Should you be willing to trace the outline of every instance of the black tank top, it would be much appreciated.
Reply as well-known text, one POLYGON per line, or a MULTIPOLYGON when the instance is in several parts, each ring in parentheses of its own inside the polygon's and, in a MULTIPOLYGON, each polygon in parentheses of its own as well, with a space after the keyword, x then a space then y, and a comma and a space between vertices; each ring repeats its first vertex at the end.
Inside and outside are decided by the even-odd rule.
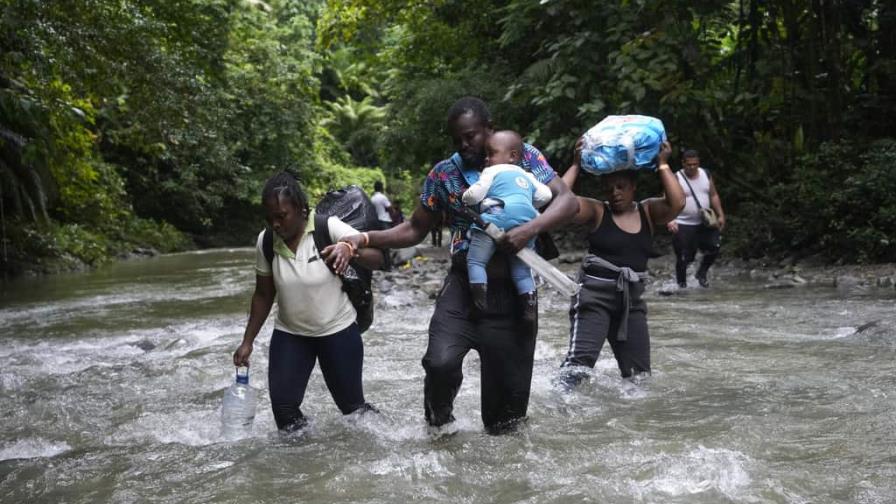
MULTIPOLYGON (((610 262, 619 267, 628 267, 638 272, 646 271, 648 258, 652 250, 652 236, 646 214, 643 207, 640 203, 636 203, 640 215, 641 227, 640 231, 636 233, 628 233, 619 228, 613 219, 612 213, 608 203, 604 202, 604 212, 602 220, 598 228, 588 234, 587 239, 589 246, 589 252, 610 262)), ((615 278, 617 274, 606 271, 589 271, 585 273, 603 277, 615 278)))

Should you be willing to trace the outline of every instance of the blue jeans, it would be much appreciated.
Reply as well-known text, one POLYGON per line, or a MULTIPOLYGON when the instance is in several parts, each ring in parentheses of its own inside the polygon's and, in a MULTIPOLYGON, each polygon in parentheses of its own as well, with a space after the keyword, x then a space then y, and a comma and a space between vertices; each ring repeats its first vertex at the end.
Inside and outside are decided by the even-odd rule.
MULTIPOLYGON (((486 284, 488 280, 486 272, 486 265, 494 254, 496 247, 495 243, 484 231, 476 229, 470 229, 471 238, 467 258, 467 264, 469 283, 474 284, 486 284)), ((510 258, 510 274, 518 294, 524 294, 535 291, 535 286, 530 268, 515 255, 510 258)), ((534 249, 534 239, 527 244, 528 249, 534 249)))

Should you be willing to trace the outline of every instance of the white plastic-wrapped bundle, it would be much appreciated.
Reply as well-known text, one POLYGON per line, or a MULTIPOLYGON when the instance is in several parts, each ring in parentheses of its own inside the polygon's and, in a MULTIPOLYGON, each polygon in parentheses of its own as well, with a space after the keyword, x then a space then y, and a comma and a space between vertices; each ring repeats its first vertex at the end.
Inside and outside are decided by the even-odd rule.
POLYGON ((657 118, 640 115, 624 115, 622 116, 608 116, 585 133, 582 154, 582 169, 596 175, 600 175, 628 169, 639 169, 653 170, 657 169, 656 158, 662 143, 667 139, 663 123, 657 118))

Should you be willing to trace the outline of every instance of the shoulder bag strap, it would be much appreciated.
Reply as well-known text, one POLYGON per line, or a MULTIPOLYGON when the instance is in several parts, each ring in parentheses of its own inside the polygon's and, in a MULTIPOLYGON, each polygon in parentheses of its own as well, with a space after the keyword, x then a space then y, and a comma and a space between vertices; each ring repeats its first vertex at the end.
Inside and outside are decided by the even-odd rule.
POLYGON ((681 176, 682 178, 688 186, 692 196, 694 199, 698 207, 698 210, 702 210, 702 206, 695 194, 692 187, 689 182, 688 179, 687 175, 682 170, 682 174, 681 176))

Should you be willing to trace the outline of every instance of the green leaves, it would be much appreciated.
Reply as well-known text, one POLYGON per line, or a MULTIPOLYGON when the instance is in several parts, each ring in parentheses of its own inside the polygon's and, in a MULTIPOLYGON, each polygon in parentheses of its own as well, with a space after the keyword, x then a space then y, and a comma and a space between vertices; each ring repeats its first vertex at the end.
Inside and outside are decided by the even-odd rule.
MULTIPOLYGON (((268 174, 290 165, 315 192, 335 180, 371 182, 388 172, 390 181, 414 180, 453 149, 444 126, 445 111, 459 96, 476 95, 488 101, 497 127, 516 129, 542 149, 562 172, 577 136, 608 114, 643 113, 661 117, 676 147, 696 147, 719 178, 721 194, 731 214, 761 217, 764 209, 753 201, 797 189, 814 201, 817 173, 828 173, 812 157, 828 139, 848 138, 858 151, 894 128, 894 10, 882 2, 825 3, 811 16, 800 3, 655 0, 484 0, 184 0, 69 0, 64 2, 6 0, 0 15, 0 196, 6 215, 32 223, 50 221, 83 227, 71 236, 111 233, 110 229, 137 216, 174 225, 202 241, 211 234, 231 240, 257 225, 257 193, 268 174)), ((828 215, 829 228, 811 217, 781 218, 764 228, 746 231, 769 239, 740 241, 773 250, 777 243, 802 243, 814 236, 828 244, 833 230, 854 224, 828 215)), ((843 184, 861 191, 887 186, 857 173, 843 184)), ((890 239, 856 230, 856 239, 878 244, 890 239)), ((878 161, 863 159, 857 166, 882 166, 878 161)), ((869 258, 881 255, 869 244, 869 258)), ((417 182, 402 185, 416 192, 417 182)))
MULTIPOLYGON (((72 0, 65 2, 14 0, 4 4, 0 25, 0 114, 12 137, 22 139, 0 166, 0 192, 7 217, 49 218, 107 236, 134 220, 133 214, 171 223, 198 236, 260 225, 252 207, 257 204, 259 185, 270 173, 290 165, 316 163, 312 155, 318 87, 315 73, 319 60, 313 49, 313 28, 319 2, 296 0, 245 2, 241 0, 135 1, 72 0)), ((316 166, 303 166, 310 173, 321 176, 316 166)))
POLYGON ((328 113, 321 121, 321 125, 328 129, 342 144, 352 156, 354 164, 364 166, 374 166, 378 165, 377 146, 378 136, 381 132, 386 114, 384 108, 375 105, 371 96, 366 96, 360 101, 353 100, 351 96, 345 95, 333 102, 329 102, 325 104, 328 113))

